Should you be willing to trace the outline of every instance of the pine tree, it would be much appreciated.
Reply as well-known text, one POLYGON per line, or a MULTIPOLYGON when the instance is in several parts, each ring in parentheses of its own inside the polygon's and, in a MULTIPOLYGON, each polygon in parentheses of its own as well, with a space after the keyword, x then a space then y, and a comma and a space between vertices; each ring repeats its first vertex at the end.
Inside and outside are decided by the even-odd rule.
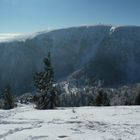
POLYGON ((140 91, 139 93, 135 100, 135 105, 140 105, 140 91))
POLYGON ((54 74, 51 62, 51 53, 49 52, 47 57, 45 58, 43 62, 44 62, 45 67, 44 68, 44 72, 36 73, 35 77, 34 78, 36 88, 39 89, 40 94, 37 96, 35 95, 34 99, 36 104, 36 108, 39 109, 54 109, 56 105, 57 96, 56 95, 56 91, 54 87, 53 86, 54 78, 54 74))
POLYGON ((110 101, 108 96, 106 92, 104 92, 103 97, 103 106, 110 106, 110 101))
POLYGON ((100 91, 99 92, 95 99, 95 105, 100 106, 109 106, 110 104, 110 102, 106 92, 103 92, 102 90, 100 91))
POLYGON ((15 107, 15 105, 13 97, 11 93, 11 88, 9 86, 5 89, 4 93, 3 97, 4 95, 4 102, 3 109, 11 109, 15 107))
POLYGON ((103 102, 103 93, 104 92, 100 91, 99 92, 95 99, 95 104, 98 106, 104 105, 102 104, 103 102))

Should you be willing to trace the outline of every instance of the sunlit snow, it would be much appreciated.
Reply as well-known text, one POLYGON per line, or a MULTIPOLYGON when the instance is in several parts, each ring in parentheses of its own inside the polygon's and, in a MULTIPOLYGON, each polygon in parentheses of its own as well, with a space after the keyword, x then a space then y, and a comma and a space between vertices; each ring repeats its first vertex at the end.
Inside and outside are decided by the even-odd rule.
POLYGON ((16 108, 12 110, 3 111, 5 110, 0 110, 0 140, 63 140, 120 140, 136 140, 140 139, 140 106, 128 106, 106 107, 82 107, 74 108, 75 111, 73 111, 73 108, 59 108, 56 110, 35 110, 32 105, 19 105, 21 106, 16 108))

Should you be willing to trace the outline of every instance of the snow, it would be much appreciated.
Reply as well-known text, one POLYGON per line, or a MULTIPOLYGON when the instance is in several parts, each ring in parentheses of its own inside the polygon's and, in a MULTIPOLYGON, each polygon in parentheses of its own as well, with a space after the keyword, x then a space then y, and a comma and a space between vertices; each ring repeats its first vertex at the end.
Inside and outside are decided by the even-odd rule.
POLYGON ((76 94, 77 93, 79 89, 74 85, 72 85, 68 82, 66 81, 61 82, 60 84, 64 90, 64 93, 69 94, 76 94))
POLYGON ((31 33, 22 34, 16 33, 12 33, 0 34, 0 43, 3 42, 7 42, 20 41, 24 42, 28 39, 32 39, 41 34, 47 33, 52 30, 45 30, 43 31, 31 33))
POLYGON ((74 112, 72 108, 59 108, 56 110, 37 110, 33 108, 33 105, 21 105, 15 109, 9 110, 0 110, 0 140, 62 140, 60 139, 67 140, 95 140, 93 139, 100 140, 139 140, 140 138, 140 106, 128 106, 106 107, 82 107, 74 108, 74 112))
POLYGON ((112 26, 110 29, 110 34, 111 34, 119 27, 117 26, 112 26))
POLYGON ((65 82, 63 82, 64 86, 65 93, 69 94, 69 83, 65 82))

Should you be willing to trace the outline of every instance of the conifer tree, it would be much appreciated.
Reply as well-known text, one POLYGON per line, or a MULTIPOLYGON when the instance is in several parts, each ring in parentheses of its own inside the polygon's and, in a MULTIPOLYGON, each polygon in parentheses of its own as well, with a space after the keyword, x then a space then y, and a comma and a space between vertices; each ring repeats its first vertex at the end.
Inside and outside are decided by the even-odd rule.
POLYGON ((44 72, 36 73, 35 77, 34 78, 36 88, 39 89, 40 94, 39 95, 34 97, 35 102, 36 104, 36 108, 39 109, 54 109, 56 105, 56 100, 57 100, 55 88, 53 86, 54 78, 54 74, 51 62, 51 53, 49 52, 47 57, 45 58, 43 62, 44 62, 45 67, 44 68, 44 72))
POLYGON ((13 97, 11 93, 11 89, 9 85, 5 90, 4 92, 4 96, 3 94, 4 100, 3 109, 11 109, 15 107, 15 105, 13 97))
POLYGON ((103 93, 104 92, 100 91, 99 92, 95 99, 95 103, 97 106, 101 106, 103 102, 103 93))
POLYGON ((135 105, 140 105, 140 91, 135 100, 135 105))
POLYGON ((99 92, 95 99, 95 105, 98 106, 109 106, 110 104, 110 102, 106 92, 103 92, 102 90, 100 91, 99 92))

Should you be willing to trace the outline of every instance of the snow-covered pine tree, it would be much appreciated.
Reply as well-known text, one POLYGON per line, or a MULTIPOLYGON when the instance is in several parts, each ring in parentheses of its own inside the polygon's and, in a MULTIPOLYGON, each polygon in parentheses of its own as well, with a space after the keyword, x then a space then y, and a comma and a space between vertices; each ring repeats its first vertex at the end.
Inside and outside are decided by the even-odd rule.
POLYGON ((110 105, 110 101, 107 95, 107 93, 101 90, 100 90, 97 95, 95 99, 95 105, 98 106, 109 106, 110 105))
POLYGON ((100 91, 99 92, 95 99, 95 104, 98 106, 104 105, 102 104, 103 102, 103 93, 104 92, 100 91))
POLYGON ((3 97, 4 99, 3 109, 11 109, 15 107, 15 104, 14 99, 11 93, 11 89, 9 85, 5 90, 4 93, 3 97))
POLYGON ((56 102, 57 98, 56 95, 56 91, 54 87, 53 86, 54 78, 54 74, 51 62, 51 53, 49 52, 47 57, 45 58, 43 62, 44 62, 45 67, 44 68, 44 72, 36 73, 35 77, 34 78, 36 88, 38 88, 40 93, 39 95, 35 95, 34 99, 36 104, 36 108, 39 109, 54 109, 56 106, 56 102))
POLYGON ((140 91, 135 100, 135 105, 140 105, 140 91))

